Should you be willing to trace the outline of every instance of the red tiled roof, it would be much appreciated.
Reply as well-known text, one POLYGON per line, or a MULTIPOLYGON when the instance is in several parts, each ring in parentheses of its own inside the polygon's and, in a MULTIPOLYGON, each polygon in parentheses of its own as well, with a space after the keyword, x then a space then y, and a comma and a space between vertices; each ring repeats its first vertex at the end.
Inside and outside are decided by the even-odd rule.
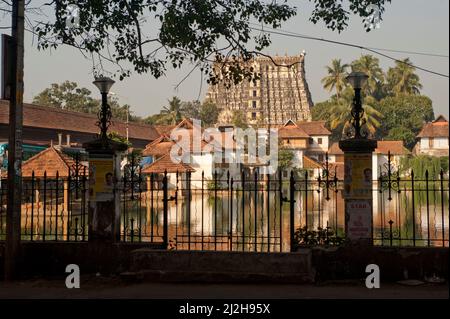
POLYGON ((159 138, 148 144, 142 153, 142 155, 147 156, 162 156, 168 154, 171 148, 175 143, 175 142, 171 140, 168 136, 164 135, 163 135, 159 137, 159 138))
POLYGON ((169 154, 162 157, 154 162, 145 167, 142 171, 142 173, 148 174, 152 173, 156 173, 160 174, 165 172, 169 173, 173 173, 180 172, 178 173, 192 172, 196 171, 191 166, 182 162, 178 163, 173 162, 169 154))
POLYGON ((307 134, 311 136, 316 135, 331 135, 331 133, 325 126, 325 121, 313 121, 305 122, 301 121, 303 122, 296 122, 297 126, 301 128, 307 134))
POLYGON ((389 151, 391 155, 403 155, 410 154, 409 150, 404 147, 403 142, 404 141, 377 141, 377 148, 375 149, 375 153, 380 154, 388 154, 389 151))
POLYGON ((31 177, 34 170, 35 177, 43 177, 45 172, 47 173, 47 177, 52 178, 56 177, 56 172, 58 172, 59 177, 69 177, 69 170, 73 169, 76 165, 74 160, 69 156, 59 151, 54 147, 50 147, 46 149, 35 155, 23 163, 22 168, 22 173, 23 177, 31 177))
POLYGON ((322 168, 322 166, 317 162, 313 159, 309 157, 304 155, 303 158, 303 168, 310 169, 322 168))
POLYGON ((278 129, 278 136, 281 138, 309 138, 309 135, 301 128, 295 123, 293 121, 289 120, 286 124, 278 129))
POLYGON ((440 115, 435 121, 428 123, 425 124, 420 132, 417 136, 418 137, 449 137, 449 127, 448 122, 445 118, 444 116, 440 115))
MULTIPOLYGON (((24 103, 24 126, 72 131, 97 134, 99 130, 96 124, 98 120, 96 115, 70 111, 33 104, 24 103)), ((152 141, 156 139, 160 134, 153 126, 145 124, 130 122, 128 125, 128 132, 130 138, 152 141)), ((5 100, 0 100, 0 123, 5 124, 9 124, 9 102, 5 100)), ((126 136, 126 123, 112 118, 112 123, 110 127, 110 131, 114 131, 123 136, 126 136)))
POLYGON ((170 135, 170 132, 174 129, 176 125, 155 125, 153 126, 158 133, 158 134, 162 135, 167 134, 165 135, 170 135))
POLYGON ((338 142, 334 142, 330 147, 328 152, 330 156, 331 155, 343 155, 344 153, 340 148, 338 142))

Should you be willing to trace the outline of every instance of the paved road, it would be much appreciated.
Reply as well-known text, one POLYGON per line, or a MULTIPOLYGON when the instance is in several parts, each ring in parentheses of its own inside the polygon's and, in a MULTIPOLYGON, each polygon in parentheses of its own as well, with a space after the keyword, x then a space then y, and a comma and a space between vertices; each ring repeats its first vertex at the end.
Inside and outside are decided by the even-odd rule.
POLYGON ((262 284, 213 284, 191 283, 149 283, 127 284, 116 278, 103 278, 82 278, 80 289, 66 289, 64 279, 56 280, 33 280, 10 283, 0 282, 0 299, 33 298, 98 298, 171 299, 200 298, 204 299, 215 298, 221 299, 270 298, 278 299, 283 298, 299 299, 318 298, 405 298, 409 299, 420 298, 430 298, 434 299, 449 298, 449 289, 448 284, 425 284, 418 286, 409 286, 392 283, 382 283, 380 289, 367 289, 363 282, 348 282, 328 283, 320 285, 262 284))

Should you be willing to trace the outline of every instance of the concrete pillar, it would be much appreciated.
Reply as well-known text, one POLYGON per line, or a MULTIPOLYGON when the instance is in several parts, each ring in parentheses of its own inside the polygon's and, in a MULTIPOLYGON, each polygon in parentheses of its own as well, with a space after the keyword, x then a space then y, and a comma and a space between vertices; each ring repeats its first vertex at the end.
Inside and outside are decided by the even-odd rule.
POLYGON ((372 173, 372 154, 377 145, 377 141, 364 138, 351 138, 353 139, 343 140, 338 143, 344 154, 344 191, 343 195, 345 202, 345 230, 346 238, 352 241, 364 242, 368 244, 373 244, 373 224, 372 173))

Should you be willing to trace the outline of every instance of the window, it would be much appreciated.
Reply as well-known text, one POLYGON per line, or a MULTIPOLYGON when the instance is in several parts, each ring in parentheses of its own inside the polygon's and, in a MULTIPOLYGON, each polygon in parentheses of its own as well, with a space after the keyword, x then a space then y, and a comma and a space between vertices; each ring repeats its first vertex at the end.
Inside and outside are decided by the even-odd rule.
POLYGON ((312 144, 310 145, 314 144, 314 142, 313 138, 309 138, 309 144, 312 144))
POLYGON ((254 109, 255 108, 257 107, 257 101, 252 101, 252 105, 254 109))
POLYGON ((256 113, 254 112, 252 112, 252 119, 256 119, 256 113))
POLYGON ((286 178, 288 177, 288 172, 285 170, 283 170, 283 177, 286 178))
POLYGON ((319 162, 323 162, 324 156, 323 158, 323 154, 319 154, 318 156, 318 160, 319 162))
POLYGON ((318 138, 318 144, 322 144, 322 138, 318 138))
POLYGON ((257 97, 257 91, 255 90, 253 90, 253 97, 257 97))

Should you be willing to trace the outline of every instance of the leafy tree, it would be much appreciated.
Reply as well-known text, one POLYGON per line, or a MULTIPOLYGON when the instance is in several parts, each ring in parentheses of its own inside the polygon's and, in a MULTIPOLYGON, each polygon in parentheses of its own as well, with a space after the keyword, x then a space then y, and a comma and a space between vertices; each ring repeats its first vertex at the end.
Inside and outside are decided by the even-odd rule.
POLYGON ((147 117, 143 120, 144 123, 152 125, 166 125, 170 124, 170 119, 164 114, 159 113, 157 114, 151 115, 147 117))
MULTIPOLYGON (((97 114, 101 107, 101 101, 91 97, 92 92, 86 88, 79 88, 77 82, 66 81, 60 84, 53 83, 50 88, 45 89, 33 98, 33 103, 46 106, 72 111, 93 114, 97 114)), ((129 105, 120 105, 118 101, 115 97, 110 97, 108 101, 112 114, 113 118, 119 119, 124 121, 128 119, 130 121, 141 121, 140 117, 133 115, 129 105)))
POLYGON ((181 110, 180 111, 183 117, 191 119, 200 119, 200 114, 202 105, 200 101, 196 100, 194 101, 182 102, 181 110))
POLYGON ((353 61, 351 65, 352 67, 352 71, 363 72, 368 76, 368 80, 362 89, 366 96, 375 96, 376 92, 380 89, 384 81, 384 74, 379 64, 379 59, 371 55, 363 55, 357 60, 353 61))
POLYGON ((384 117, 376 137, 381 138, 387 137, 390 139, 400 139, 404 140, 407 147, 411 149, 414 143, 411 137, 417 135, 420 131, 424 123, 434 120, 434 114, 431 99, 425 96, 411 95, 399 95, 401 96, 388 97, 378 102, 375 107, 384 117))
MULTIPOLYGON (((67 5, 74 3, 72 0, 49 1, 46 5, 54 9, 55 17, 39 17, 37 25, 34 29, 38 37, 38 44, 41 49, 56 48, 62 44, 71 45, 100 59, 117 65, 116 72, 122 79, 132 72, 123 65, 129 65, 138 73, 151 73, 156 79, 165 75, 168 65, 178 69, 183 63, 188 62, 198 66, 214 83, 218 79, 212 70, 211 60, 222 62, 229 56, 227 68, 222 68, 225 74, 234 81, 239 81, 246 77, 251 78, 254 73, 250 65, 242 65, 242 60, 247 61, 269 46, 271 42, 267 33, 254 32, 251 22, 257 22, 279 29, 281 23, 296 15, 296 8, 287 4, 286 1, 240 0, 226 1, 220 0, 136 0, 131 2, 123 0, 99 1, 80 0, 76 2, 79 8, 79 25, 75 28, 67 28, 65 21, 68 17, 67 5), (219 47, 218 43, 226 43, 219 47)), ((364 18, 368 16, 366 0, 349 0, 345 7, 342 2, 324 0, 310 0, 315 4, 309 20, 315 23, 322 22, 331 30, 343 31, 347 26, 349 15, 354 14, 364 18)), ((382 13, 388 0, 370 0, 372 4, 378 5, 382 13)))
POLYGON ((342 64, 340 59, 333 59, 330 66, 326 67, 328 75, 321 80, 324 88, 330 92, 335 89, 337 98, 339 98, 341 93, 347 84, 345 79, 348 74, 347 69, 350 66, 347 64, 342 64))
POLYGON ((278 168, 283 171, 287 169, 292 167, 294 158, 294 154, 291 150, 284 148, 280 147, 278 153, 278 168))
POLYGON ((201 105, 200 112, 200 118, 202 122, 202 124, 207 125, 212 125, 216 123, 217 123, 218 116, 219 114, 219 110, 216 104, 211 101, 207 100, 201 105))
POLYGON ((400 164, 400 172, 408 174, 413 170, 416 179, 425 179, 426 170, 428 172, 428 176, 430 180, 437 180, 440 178, 440 174, 441 168, 446 174, 448 171, 448 157, 438 157, 423 155, 418 155, 418 156, 402 158, 400 164))
POLYGON ((419 77, 415 72, 416 68, 412 65, 410 59, 406 58, 400 62, 397 61, 395 62, 396 66, 388 69, 387 76, 388 88, 391 94, 397 96, 406 94, 411 95, 419 95, 422 88, 419 77))
POLYGON ((238 128, 246 129, 248 126, 247 122, 247 118, 245 114, 242 110, 235 110, 233 111, 232 124, 236 127, 240 127, 238 128))
POLYGON ((85 88, 79 88, 77 83, 66 80, 62 84, 53 83, 50 87, 45 89, 33 98, 33 103, 46 106, 72 111, 87 113, 94 113, 98 112, 99 106, 99 101, 91 97, 91 91, 85 88))
POLYGON ((403 141, 405 146, 409 149, 411 150, 413 147, 416 141, 416 137, 414 133, 409 129, 405 127, 401 126, 399 126, 391 129, 387 135, 384 139, 387 140, 399 140, 403 141))

